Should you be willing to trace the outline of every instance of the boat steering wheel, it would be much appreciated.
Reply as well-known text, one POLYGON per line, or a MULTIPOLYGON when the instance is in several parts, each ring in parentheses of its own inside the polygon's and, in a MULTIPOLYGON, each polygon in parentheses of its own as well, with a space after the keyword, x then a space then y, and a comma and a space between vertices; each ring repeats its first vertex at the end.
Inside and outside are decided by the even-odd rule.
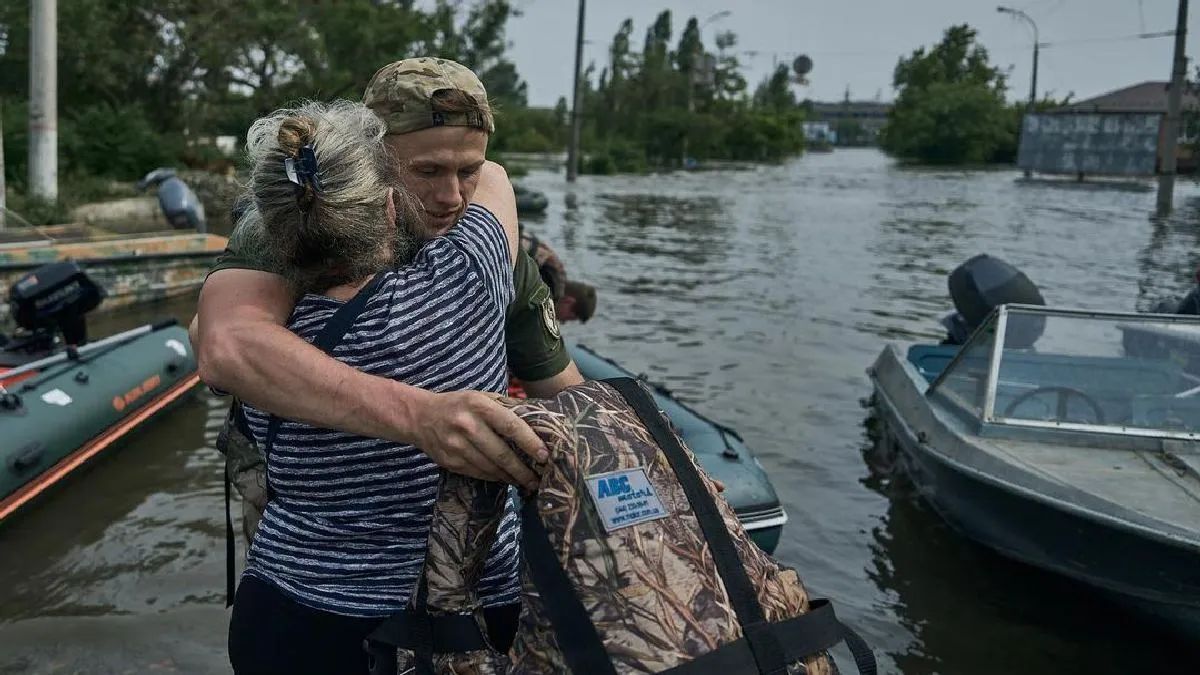
POLYGON ((1008 404, 1003 413, 1005 417, 1011 417, 1018 406, 1031 398, 1044 393, 1057 393, 1057 401, 1056 418, 1061 421, 1067 421, 1067 402, 1071 397, 1079 398, 1091 408, 1095 415, 1097 424, 1104 424, 1106 420, 1102 408, 1091 396, 1077 389, 1063 386, 1042 386, 1024 393, 1018 396, 1008 404))

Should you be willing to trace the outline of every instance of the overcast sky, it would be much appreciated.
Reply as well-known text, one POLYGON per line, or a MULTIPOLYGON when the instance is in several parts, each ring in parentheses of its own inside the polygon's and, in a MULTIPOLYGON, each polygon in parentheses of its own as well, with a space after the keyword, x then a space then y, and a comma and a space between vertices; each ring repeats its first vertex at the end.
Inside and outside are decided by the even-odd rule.
MULTIPOLYGON (((977 29, 995 64, 1010 68, 1010 99, 1028 97, 1033 32, 1024 24, 996 11, 996 0, 738 0, 592 0, 587 3, 585 61, 595 61, 598 70, 607 64, 607 49, 622 19, 634 19, 634 48, 640 51, 647 27, 661 9, 673 10, 673 46, 690 15, 702 20, 725 9, 733 13, 703 28, 703 38, 710 49, 715 32, 732 29, 739 37, 738 51, 757 51, 758 55, 740 54, 751 88, 772 68, 773 53, 788 64, 799 53, 807 53, 815 63, 808 87, 794 87, 798 97, 839 101, 848 86, 855 99, 892 99, 891 76, 898 57, 919 46, 935 43, 948 25, 966 22, 977 29)), ((1074 91, 1076 100, 1146 80, 1168 80, 1170 75, 1172 38, 1129 39, 1133 34, 1173 30, 1178 0, 1018 0, 1012 5, 1025 11, 1037 22, 1042 43, 1058 43, 1041 49, 1038 90, 1061 96, 1074 91)), ((512 0, 524 15, 509 22, 512 59, 528 83, 530 104, 548 106, 571 91, 577 0, 512 0)), ((1200 49, 1200 3, 1193 3, 1188 30, 1189 55, 1200 49)))

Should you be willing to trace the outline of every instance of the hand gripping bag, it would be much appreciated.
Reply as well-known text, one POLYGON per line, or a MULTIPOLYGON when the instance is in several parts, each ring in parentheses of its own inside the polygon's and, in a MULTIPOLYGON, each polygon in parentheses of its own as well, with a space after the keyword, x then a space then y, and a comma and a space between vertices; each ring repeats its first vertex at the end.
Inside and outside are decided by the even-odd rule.
MULTIPOLYGON (((418 623, 426 627, 416 630, 379 630, 368 642, 376 654, 404 647, 417 673, 566 673, 607 675, 649 673, 741 675, 755 673, 824 675, 838 672, 826 650, 845 639, 861 673, 875 673, 874 656, 862 640, 839 621, 828 601, 810 598, 795 571, 780 565, 750 541, 737 519, 642 385, 634 379, 617 378, 574 386, 550 400, 505 401, 547 442, 551 458, 541 467, 539 490, 524 496, 522 508, 522 604, 515 642, 507 654, 497 654, 487 643, 474 589, 503 511, 503 487, 446 473, 437 501, 422 580, 413 596, 413 612, 392 625, 418 623)), ((397 672, 387 662, 378 672, 397 672)))

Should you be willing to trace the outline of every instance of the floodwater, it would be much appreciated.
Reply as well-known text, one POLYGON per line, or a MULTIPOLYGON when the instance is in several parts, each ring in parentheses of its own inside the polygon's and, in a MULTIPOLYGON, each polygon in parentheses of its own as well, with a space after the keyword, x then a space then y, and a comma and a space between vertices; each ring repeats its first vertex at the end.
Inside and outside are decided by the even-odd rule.
MULTIPOLYGON (((838 150, 775 167, 643 177, 584 177, 569 191, 559 174, 534 171, 522 181, 551 197, 548 213, 525 224, 555 246, 574 277, 599 287, 599 315, 586 325, 568 324, 565 334, 672 388, 684 401, 739 429, 769 472, 791 518, 777 555, 798 568, 815 593, 835 599, 841 615, 873 644, 886 674, 1195 673, 1198 655, 1083 588, 998 557, 960 538, 916 499, 904 480, 873 471, 862 400, 871 393, 865 371, 885 342, 939 339, 937 318, 950 308, 944 277, 959 263, 980 251, 1003 257, 1034 278, 1051 304, 1123 310, 1147 309, 1158 296, 1184 292, 1200 257, 1200 189, 1186 181, 1177 190, 1178 215, 1167 223, 1150 220, 1155 195, 1151 191, 1021 182, 1017 172, 901 169, 873 150, 838 150)), ((201 392, 56 494, 0 531, 0 673, 227 672, 220 462, 212 446, 224 403, 201 392)), ((97 322, 96 335, 166 314, 189 319, 191 299, 97 322)))

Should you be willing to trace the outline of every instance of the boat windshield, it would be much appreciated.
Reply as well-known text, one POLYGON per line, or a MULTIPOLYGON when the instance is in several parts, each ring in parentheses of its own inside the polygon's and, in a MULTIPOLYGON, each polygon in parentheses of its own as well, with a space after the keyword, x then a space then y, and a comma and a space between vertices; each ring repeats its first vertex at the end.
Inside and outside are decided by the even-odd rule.
POLYGON ((1008 305, 993 312, 929 389, 988 423, 1200 439, 1200 317, 1103 313, 1008 305))

